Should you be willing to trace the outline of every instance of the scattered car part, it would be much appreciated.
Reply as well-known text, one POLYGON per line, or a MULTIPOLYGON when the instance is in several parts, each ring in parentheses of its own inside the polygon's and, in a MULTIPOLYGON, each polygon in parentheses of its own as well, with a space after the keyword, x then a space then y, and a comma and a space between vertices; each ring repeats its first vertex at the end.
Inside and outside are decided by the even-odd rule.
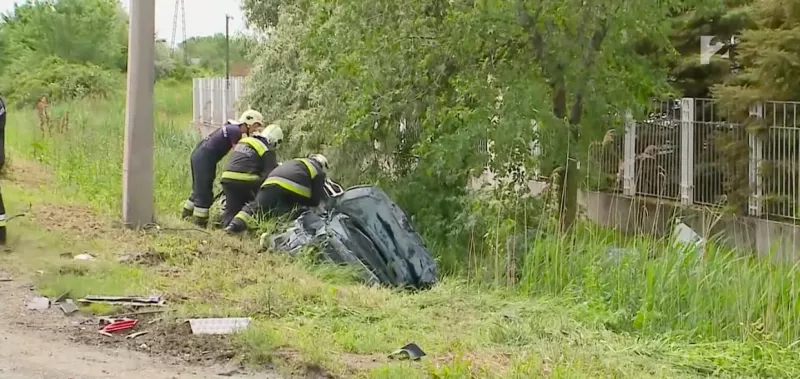
POLYGON ((187 320, 189 323, 193 334, 231 334, 248 328, 251 320, 250 318, 202 318, 200 319, 191 319, 187 320))

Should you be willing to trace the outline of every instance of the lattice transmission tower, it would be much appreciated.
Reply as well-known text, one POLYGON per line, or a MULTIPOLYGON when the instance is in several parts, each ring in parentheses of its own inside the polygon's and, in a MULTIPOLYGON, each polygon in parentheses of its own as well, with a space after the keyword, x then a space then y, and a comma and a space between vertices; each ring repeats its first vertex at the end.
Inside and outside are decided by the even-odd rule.
POLYGON ((183 42, 182 51, 184 63, 188 65, 188 45, 186 27, 186 17, 184 0, 175 0, 175 4, 173 21, 173 25, 171 43, 172 52, 174 55, 177 51, 178 45, 177 39, 178 17, 181 14, 182 34, 182 38, 183 42))

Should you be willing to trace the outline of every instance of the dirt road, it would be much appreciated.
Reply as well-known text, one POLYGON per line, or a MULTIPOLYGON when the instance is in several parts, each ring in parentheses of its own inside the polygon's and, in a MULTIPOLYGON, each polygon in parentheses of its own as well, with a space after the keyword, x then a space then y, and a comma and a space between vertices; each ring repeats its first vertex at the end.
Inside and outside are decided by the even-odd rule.
POLYGON ((42 312, 25 310, 25 299, 35 296, 26 283, 13 282, 0 282, 0 377, 6 379, 92 379, 107 378, 130 379, 138 378, 169 379, 210 378, 264 378, 277 379, 281 377, 268 373, 248 374, 240 372, 232 367, 194 367, 183 363, 156 358, 143 353, 120 348, 93 346, 71 342, 68 334, 61 331, 74 326, 75 321, 70 321, 54 309, 42 312))

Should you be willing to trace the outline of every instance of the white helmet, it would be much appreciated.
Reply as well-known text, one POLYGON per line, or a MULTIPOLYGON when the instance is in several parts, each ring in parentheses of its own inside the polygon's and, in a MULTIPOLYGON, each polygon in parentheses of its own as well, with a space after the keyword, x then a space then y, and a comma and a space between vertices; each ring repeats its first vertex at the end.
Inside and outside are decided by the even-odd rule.
POLYGON ((328 161, 326 157, 321 154, 314 154, 310 156, 309 155, 309 159, 315 160, 317 162, 325 169, 328 169, 328 161))
POLYGON ((229 123, 237 125, 240 125, 244 124, 248 126, 251 126, 257 123, 262 125, 264 119, 262 114, 255 110, 249 109, 241 114, 238 121, 228 120, 229 123))
POLYGON ((274 124, 270 124, 258 134, 263 138, 270 144, 274 147, 277 147, 282 141, 284 136, 282 130, 278 125, 274 124))

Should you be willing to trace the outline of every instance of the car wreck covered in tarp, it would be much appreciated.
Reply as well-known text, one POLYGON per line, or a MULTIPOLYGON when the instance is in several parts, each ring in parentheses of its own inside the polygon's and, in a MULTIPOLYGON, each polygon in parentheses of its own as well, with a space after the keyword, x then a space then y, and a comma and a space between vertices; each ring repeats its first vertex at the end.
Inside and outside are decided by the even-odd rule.
POLYGON ((322 258, 334 263, 351 265, 362 270, 366 283, 406 288, 427 288, 436 283, 436 264, 418 233, 413 228, 407 215, 379 188, 371 186, 356 186, 343 191, 336 183, 328 182, 327 189, 331 195, 322 211, 309 210, 299 216, 285 232, 274 235, 263 235, 261 242, 263 247, 296 255, 304 246, 313 245, 318 247, 322 258))

